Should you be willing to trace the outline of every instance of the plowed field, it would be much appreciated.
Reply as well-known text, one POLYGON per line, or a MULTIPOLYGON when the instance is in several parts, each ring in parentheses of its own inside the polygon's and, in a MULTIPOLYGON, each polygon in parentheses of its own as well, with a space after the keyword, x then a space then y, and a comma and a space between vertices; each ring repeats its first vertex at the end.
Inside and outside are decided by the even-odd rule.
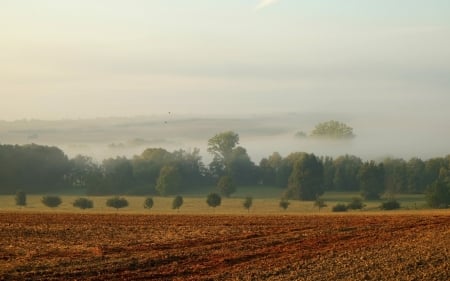
POLYGON ((125 215, 0 213, 0 280, 236 280, 450 280, 450 217, 448 213, 402 215, 366 215, 274 216, 138 215, 125 215))

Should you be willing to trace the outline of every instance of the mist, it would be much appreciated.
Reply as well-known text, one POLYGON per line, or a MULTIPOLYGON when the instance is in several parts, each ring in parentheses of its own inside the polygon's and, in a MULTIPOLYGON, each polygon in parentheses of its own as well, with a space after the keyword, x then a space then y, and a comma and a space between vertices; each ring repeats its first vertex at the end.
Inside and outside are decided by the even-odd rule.
POLYGON ((169 151, 183 149, 188 151, 199 147, 204 163, 210 163, 211 157, 206 151, 208 139, 220 132, 231 130, 239 134, 241 146, 245 148, 253 161, 258 164, 261 159, 277 151, 284 157, 293 152, 306 152, 318 155, 335 157, 347 154, 355 155, 366 160, 380 160, 386 157, 402 158, 406 160, 413 157, 424 159, 444 156, 450 153, 450 146, 448 142, 450 132, 447 128, 448 120, 434 116, 418 116, 414 114, 404 114, 400 119, 398 115, 359 114, 325 113, 305 113, 265 114, 246 116, 196 116, 192 115, 174 116, 168 113, 164 115, 127 118, 109 118, 53 121, 25 120, 0 122, 1 143, 16 144, 32 143, 58 146, 70 157, 80 154, 91 156, 99 162, 106 158, 119 156, 132 157, 140 154, 147 148, 161 147, 169 151), (310 133, 318 123, 330 120, 337 120, 345 123, 353 128, 356 137, 350 140, 325 140, 308 137, 296 137, 295 134, 300 131, 310 133))

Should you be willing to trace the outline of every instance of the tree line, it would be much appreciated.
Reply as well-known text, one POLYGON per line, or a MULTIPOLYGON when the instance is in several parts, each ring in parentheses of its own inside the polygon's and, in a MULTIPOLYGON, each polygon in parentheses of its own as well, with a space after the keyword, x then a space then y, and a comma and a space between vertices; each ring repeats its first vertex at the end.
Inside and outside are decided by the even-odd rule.
POLYGON ((189 191, 202 190, 208 186, 218 186, 224 196, 229 196, 240 186, 276 186, 283 189, 286 199, 315 200, 326 191, 360 191, 365 200, 377 199, 384 194, 393 196, 398 193, 420 194, 427 193, 431 206, 447 206, 450 202, 450 156, 433 158, 426 160, 415 158, 407 160, 396 158, 386 158, 381 161, 364 161, 355 155, 344 155, 336 158, 328 157, 319 157, 313 154, 304 152, 294 152, 284 157, 276 152, 264 158, 257 165, 251 160, 245 148, 239 145, 239 134, 230 131, 217 134, 208 140, 208 152, 214 157, 209 164, 203 163, 199 149, 188 151, 180 149, 170 152, 162 148, 149 148, 132 158, 118 157, 106 159, 98 163, 88 156, 80 155, 70 158, 59 148, 33 144, 23 145, 0 145, 0 194, 13 194, 20 190, 29 193, 39 194, 53 192, 72 191, 77 188, 83 190, 89 195, 159 195, 166 196, 179 194, 189 191))

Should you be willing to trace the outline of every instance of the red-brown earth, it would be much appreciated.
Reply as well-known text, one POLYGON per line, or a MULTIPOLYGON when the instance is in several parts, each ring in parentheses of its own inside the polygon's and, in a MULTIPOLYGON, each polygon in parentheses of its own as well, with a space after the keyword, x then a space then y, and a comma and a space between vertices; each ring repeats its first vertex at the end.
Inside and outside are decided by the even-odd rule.
POLYGON ((450 280, 450 213, 377 215, 282 215, 276 216, 178 215, 62 214, 0 213, 0 280, 445 280, 450 280))

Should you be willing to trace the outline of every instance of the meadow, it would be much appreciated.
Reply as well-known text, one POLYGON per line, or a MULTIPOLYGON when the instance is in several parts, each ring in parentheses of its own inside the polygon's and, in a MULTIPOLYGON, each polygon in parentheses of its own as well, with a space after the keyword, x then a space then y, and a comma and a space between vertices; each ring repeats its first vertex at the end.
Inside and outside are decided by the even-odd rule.
MULTIPOLYGON (((0 195, 0 211, 41 212, 70 212, 93 213, 118 213, 141 214, 170 214, 174 213, 195 214, 244 214, 248 213, 255 214, 308 214, 319 213, 319 209, 310 201, 289 200, 290 204, 286 210, 282 210, 279 206, 282 190, 277 188, 269 187, 241 187, 238 192, 229 198, 222 198, 222 204, 215 208, 209 207, 206 202, 206 193, 194 193, 182 194, 184 202, 179 210, 172 210, 172 203, 173 197, 166 197, 152 196, 155 205, 150 209, 144 209, 144 202, 146 196, 120 196, 127 199, 129 206, 118 210, 106 206, 106 201, 113 196, 59 195, 62 200, 62 204, 55 208, 49 208, 42 204, 41 199, 43 195, 27 195, 27 205, 23 207, 15 206, 14 195, 0 195), (72 203, 79 197, 86 197, 92 200, 94 204, 94 208, 82 210, 73 207, 72 203), (253 203, 249 213, 243 206, 243 201, 246 196, 251 196, 253 199, 253 203)), ((399 194, 394 198, 401 203, 401 209, 395 212, 401 212, 427 209, 426 203, 424 195, 399 194)), ((349 203, 353 197, 360 197, 359 193, 355 192, 327 192, 321 197, 325 202, 327 207, 321 209, 320 213, 330 213, 333 206, 339 203, 349 203)), ((368 201, 363 202, 367 206, 361 211, 351 211, 352 213, 359 212, 367 212, 380 211, 379 207, 384 199, 380 200, 368 201)))

